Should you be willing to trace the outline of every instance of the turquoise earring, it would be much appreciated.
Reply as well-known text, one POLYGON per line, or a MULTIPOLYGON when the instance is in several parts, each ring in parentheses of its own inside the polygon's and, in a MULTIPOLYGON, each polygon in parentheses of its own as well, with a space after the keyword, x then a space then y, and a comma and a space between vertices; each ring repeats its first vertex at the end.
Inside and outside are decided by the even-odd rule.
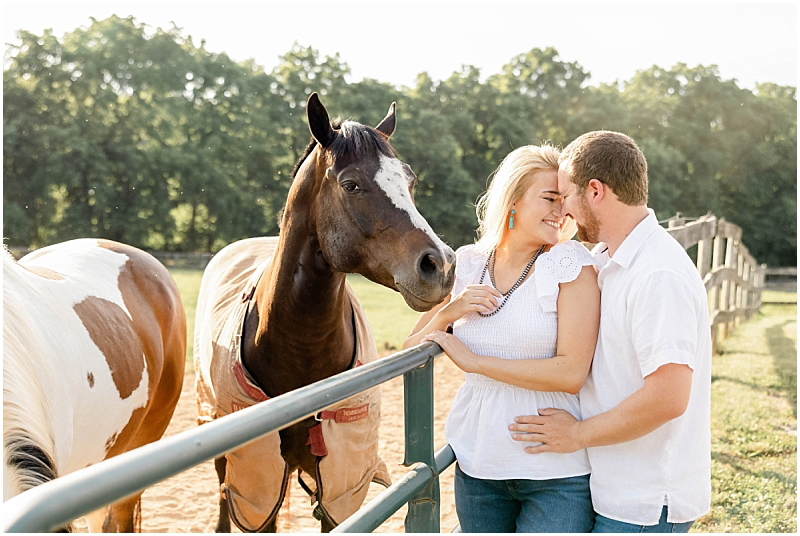
POLYGON ((514 219, 515 211, 512 207, 510 214, 509 225, 509 230, 513 229, 514 227, 514 219))

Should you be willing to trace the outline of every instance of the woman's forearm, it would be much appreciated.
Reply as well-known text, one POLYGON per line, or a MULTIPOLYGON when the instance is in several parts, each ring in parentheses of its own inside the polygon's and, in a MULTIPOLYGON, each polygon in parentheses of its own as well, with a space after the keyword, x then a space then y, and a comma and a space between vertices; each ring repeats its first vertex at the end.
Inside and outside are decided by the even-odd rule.
POLYGON ((563 392, 577 394, 583 385, 589 372, 588 368, 582 364, 585 360, 563 355, 557 355, 551 358, 537 359, 506 359, 489 356, 476 356, 475 364, 469 372, 475 372, 499 381, 527 389, 540 391, 563 392))
POLYGON ((404 340, 402 347, 405 349, 419 344, 425 336, 434 331, 438 330, 445 331, 450 323, 449 321, 437 312, 430 320, 429 322, 420 328, 415 327, 415 330, 404 340))

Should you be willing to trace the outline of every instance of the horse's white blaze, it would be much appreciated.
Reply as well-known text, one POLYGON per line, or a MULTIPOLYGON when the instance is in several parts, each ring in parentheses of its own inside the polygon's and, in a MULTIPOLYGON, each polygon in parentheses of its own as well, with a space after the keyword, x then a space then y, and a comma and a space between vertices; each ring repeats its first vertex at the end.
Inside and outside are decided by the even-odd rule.
MULTIPOLYGON (((38 340, 44 355, 21 354, 19 361, 37 369, 42 391, 51 402, 50 419, 56 454, 56 465, 62 475, 104 459, 108 443, 123 430, 135 410, 146 405, 148 398, 148 373, 146 361, 139 385, 123 400, 115 383, 106 357, 95 343, 73 307, 87 298, 97 298, 111 302, 123 310, 130 317, 118 285, 118 276, 128 257, 99 246, 96 240, 87 239, 74 242, 68 253, 66 248, 47 254, 47 247, 23 259, 22 266, 47 268, 64 276, 63 280, 45 280, 12 263, 13 271, 4 263, 5 277, 14 277, 15 288, 28 288, 37 298, 24 304, 28 314, 37 320, 21 324, 29 326, 58 326, 58 329, 45 329, 21 335, 23 341, 38 340), (95 415, 103 415, 103 419, 97 419, 95 415), (93 378, 90 386, 89 373, 93 378)), ((4 281, 4 293, 10 292, 4 281)))
POLYGON ((376 182, 396 207, 407 212, 413 225, 428 234, 436 245, 445 263, 445 272, 449 271, 451 264, 447 262, 445 252, 447 246, 439 238, 428 223, 418 211, 413 202, 409 193, 410 179, 406 173, 402 161, 380 154, 380 167, 374 178, 376 182))

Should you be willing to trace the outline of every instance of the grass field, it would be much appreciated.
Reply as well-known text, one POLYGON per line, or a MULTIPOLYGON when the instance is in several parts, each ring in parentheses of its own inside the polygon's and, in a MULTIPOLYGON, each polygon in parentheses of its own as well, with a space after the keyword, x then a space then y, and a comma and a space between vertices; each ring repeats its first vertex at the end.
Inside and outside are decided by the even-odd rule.
MULTIPOLYGON (((720 344, 721 355, 714 356, 712 378, 712 511, 694 525, 692 532, 781 532, 796 533, 797 525, 797 395, 796 305, 764 305, 759 314, 737 328, 732 335, 720 344)), ((407 307, 398 293, 372 283, 360 276, 349 276, 350 281, 367 315, 380 353, 385 354, 399 348, 419 316, 407 307)), ((195 305, 202 272, 194 270, 171 270, 181 291, 187 313, 189 341, 187 368, 192 368, 192 343, 195 305)), ((784 301, 796 300, 796 293, 782 293, 776 297, 784 301)))
POLYGON ((732 335, 720 344, 721 354, 714 357, 712 379, 712 512, 697 522, 693 530, 707 532, 778 532, 797 533, 797 393, 796 306, 763 305, 760 313, 736 328, 732 335))
POLYGON ((796 291, 787 291, 767 290, 762 292, 762 303, 777 302, 792 302, 797 303, 797 295, 796 291))

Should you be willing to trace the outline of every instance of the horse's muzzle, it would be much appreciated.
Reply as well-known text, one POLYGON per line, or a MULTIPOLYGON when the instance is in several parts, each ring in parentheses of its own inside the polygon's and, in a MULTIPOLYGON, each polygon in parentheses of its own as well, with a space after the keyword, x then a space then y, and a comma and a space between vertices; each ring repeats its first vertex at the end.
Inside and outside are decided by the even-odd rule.
POLYGON ((445 246, 441 249, 428 248, 421 252, 415 262, 413 274, 407 272, 409 277, 395 279, 395 284, 407 303, 412 309, 422 312, 429 310, 442 301, 450 292, 454 283, 455 269, 455 255, 449 247, 445 246))

